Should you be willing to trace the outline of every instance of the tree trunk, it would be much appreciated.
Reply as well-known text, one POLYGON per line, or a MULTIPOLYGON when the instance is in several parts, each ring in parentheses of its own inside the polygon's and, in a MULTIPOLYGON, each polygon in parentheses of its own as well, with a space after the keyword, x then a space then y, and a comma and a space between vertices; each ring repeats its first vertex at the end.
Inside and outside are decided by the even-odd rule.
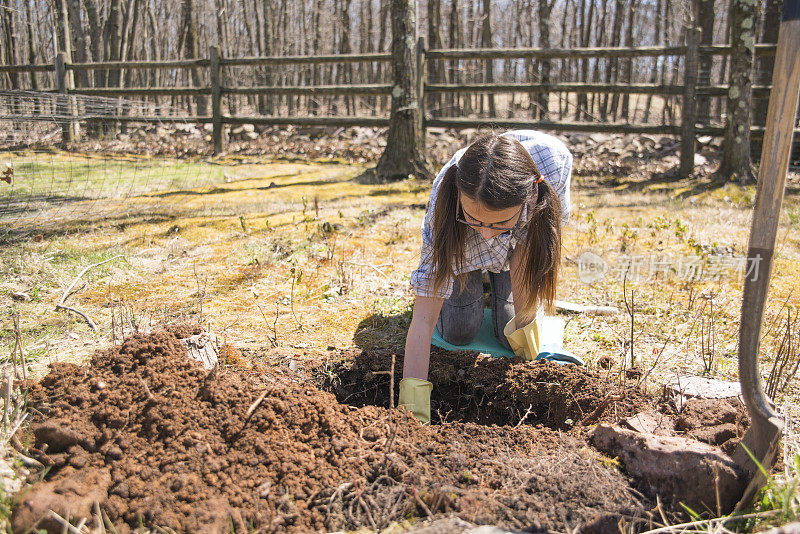
MULTIPOLYGON (((606 30, 607 10, 608 4, 607 0, 602 0, 601 5, 601 9, 602 13, 599 25, 599 30, 596 35, 595 44, 596 47, 600 47, 604 46, 606 39, 606 30)), ((600 58, 596 58, 592 75, 592 83, 598 83, 600 79, 600 58)), ((594 115, 596 104, 599 108, 599 101, 601 97, 601 93, 592 93, 592 97, 589 106, 590 114, 594 115)))
MULTIPOLYGON (((555 0, 539 0, 538 9, 539 45, 542 48, 550 48, 550 33, 551 15, 555 0)), ((549 92, 540 92, 537 97, 538 116, 540 120, 549 120, 549 100, 550 96, 549 92)), ((551 82, 551 63, 549 59, 544 59, 539 62, 540 74, 540 80, 542 84, 547 84, 551 82)))
MULTIPOLYGON (((314 34, 312 44, 312 52, 315 56, 320 53, 319 47, 321 39, 320 16, 322 5, 322 0, 315 0, 314 5, 313 17, 314 23, 314 34)), ((312 85, 316 86, 320 84, 320 69, 319 65, 312 65, 312 85)), ((315 96, 311 96, 309 113, 316 116, 319 112, 319 102, 315 96)))
MULTIPOLYGON (((121 59, 119 55, 121 39, 121 17, 120 0, 111 0, 109 6, 108 16, 106 20, 104 31, 104 60, 109 61, 117 61, 121 59)), ((108 71, 106 82, 108 87, 118 87, 120 80, 120 71, 118 69, 108 71)))
MULTIPOLYGON (((378 44, 377 50, 380 52, 385 52, 387 47, 386 41, 388 33, 387 29, 388 25, 388 18, 390 11, 390 7, 389 2, 385 0, 381 0, 380 5, 379 16, 380 22, 378 44)), ((379 62, 377 74, 378 79, 383 80, 385 62, 379 62)), ((385 98, 381 98, 381 112, 384 113, 388 107, 389 99, 385 98)))
MULTIPOLYGON (((185 32, 183 40, 184 46, 184 57, 188 59, 195 59, 199 57, 199 42, 198 29, 196 19, 194 12, 194 4, 193 0, 182 0, 182 25, 185 32)), ((206 95, 197 96, 197 115, 208 115, 208 103, 206 95)), ((193 87, 200 87, 202 84, 199 69, 193 67, 190 72, 193 87)))
POLYGON ((416 45, 416 15, 415 0, 392 0, 391 5, 392 37, 392 62, 394 79, 389 129, 386 147, 377 164, 376 173, 380 179, 403 179, 411 175, 418 177, 429 177, 431 173, 425 157, 425 150, 420 109, 415 81, 417 68, 416 45))
MULTIPOLYGON (((713 45, 715 16, 714 6, 715 0, 696 0, 697 20, 701 29, 701 45, 713 45)), ((711 74, 713 63, 713 57, 706 54, 701 54, 699 58, 698 79, 698 86, 705 86, 711 85, 711 74)), ((704 96, 700 96, 697 100, 697 113, 698 121, 703 124, 708 124, 710 116, 710 97, 704 96)))
MULTIPOLYGON (((664 40, 662 34, 662 0, 657 0, 655 14, 654 43, 656 46, 664 44, 664 40)), ((646 125, 649 121, 653 95, 648 93, 646 101, 643 121, 646 125)), ((652 68, 650 74, 649 83, 655 84, 658 79, 658 58, 653 58, 652 68)))
MULTIPOLYGON (((590 45, 591 30, 594 25, 593 21, 595 2, 594 0, 589 0, 588 14, 581 12, 581 25, 580 46, 586 48, 590 45)), ((587 120, 589 116, 588 109, 588 96, 585 92, 578 95, 578 104, 576 112, 576 120, 587 120)), ((585 58, 581 60, 580 81, 586 83, 588 80, 589 60, 585 58)))
POLYGON ((733 0, 730 13, 731 41, 732 51, 730 61, 729 91, 727 97, 725 131, 722 162, 716 174, 728 180, 738 180, 742 185, 754 181, 750 155, 751 91, 753 71, 756 15, 758 4, 748 0, 733 0))
MULTIPOLYGON (((611 34, 611 47, 618 47, 621 41, 622 21, 622 15, 624 4, 624 0, 615 0, 615 8, 611 34)), ((616 80, 618 69, 618 59, 610 59, 606 65, 605 78, 605 83, 611 83, 612 80, 616 80)), ((602 103, 600 113, 602 120, 606 120, 609 109, 609 95, 606 93, 602 103)), ((611 110, 613 111, 616 107, 618 95, 615 94, 611 99, 611 110)))
MULTIPOLYGON (((728 77, 728 63, 729 59, 727 55, 723 55, 721 61, 721 66, 719 72, 718 82, 720 85, 725 84, 728 77)), ((725 26, 725 38, 724 43, 730 45, 731 41, 730 12, 732 12, 733 0, 728 0, 727 11, 728 17, 725 26)), ((724 98, 716 98, 716 104, 715 117, 721 121, 723 104, 724 98)))
MULTIPOLYGON (((429 0, 427 12, 428 20, 428 39, 427 46, 431 49, 437 49, 442 48, 442 31, 441 0, 429 0)), ((428 62, 429 80, 435 83, 443 83, 442 75, 441 60, 432 60, 428 62)), ((440 94, 434 94, 427 97, 427 100, 430 105, 432 117, 438 117, 441 113, 440 109, 442 100, 440 94)))
MULTIPOLYGON (((339 45, 339 54, 350 54, 352 51, 350 40, 350 18, 349 11, 351 4, 351 0, 342 0, 342 5, 340 15, 341 33, 339 45)), ((339 70, 340 74, 339 83, 344 83, 351 84, 353 75, 352 67, 352 63, 348 63, 344 66, 340 65, 339 70)), ((353 96, 344 96, 345 104, 346 114, 350 116, 353 112, 353 96)))
MULTIPOLYGON (((625 46, 629 47, 633 47, 633 31, 637 6, 637 0, 629 0, 629 6, 625 42, 625 46)), ((626 83, 630 84, 632 80, 633 59, 628 57, 623 65, 623 78, 626 83)), ((621 115, 626 123, 629 122, 629 108, 630 94, 625 94, 622 98, 622 104, 621 115)))
MULTIPOLYGON (((566 0, 566 2, 561 25, 561 34, 559 48, 565 48, 567 31, 567 22, 570 11, 571 0, 566 0)), ((559 93, 559 120, 563 120, 564 116, 567 111, 568 101, 568 94, 565 98, 565 93, 559 93)), ((568 74, 567 72, 568 60, 563 59, 560 61, 559 78, 560 82, 567 78, 568 74)))
MULTIPOLYGON (((462 47, 476 47, 475 30, 476 24, 474 2, 473 0, 466 0, 466 6, 465 35, 462 47)), ((474 109, 473 102, 474 95, 471 93, 465 93, 464 98, 463 116, 468 116, 472 115, 474 109)), ((469 61, 465 61, 465 64, 461 66, 465 68, 464 77, 464 82, 471 83, 476 81, 473 72, 472 65, 469 61)))
MULTIPOLYGON (((452 0, 451 8, 449 14, 449 47, 455 49, 461 47, 461 20, 458 5, 458 0, 452 0)), ((453 84, 460 83, 461 79, 461 75, 459 67, 459 60, 453 59, 449 61, 449 83, 453 84)), ((455 93, 448 93, 447 99, 448 112, 448 116, 458 115, 460 95, 455 93)))
MULTIPOLYGON (((0 51, 0 59, 2 59, 4 64, 9 66, 18 64, 16 42, 17 38, 14 28, 14 11, 12 11, 10 4, 10 0, 4 0, 0 5, 0 21, 3 34, 0 42, 4 45, 0 51)), ((19 77, 17 73, 8 73, 8 77, 10 84, 10 88, 13 90, 19 89, 19 77)))
MULTIPOLYGON (((760 37, 760 43, 777 43, 781 16, 781 0, 767 0, 762 31, 760 37)), ((769 55, 759 57, 758 61, 756 81, 757 85, 769 85, 772 77, 774 65, 774 56, 769 55)), ((766 124, 766 119, 768 104, 768 99, 764 98, 754 99, 754 113, 753 120, 756 125, 763 126, 766 124)))
MULTIPOLYGON (((86 42, 86 36, 81 19, 80 0, 63 0, 67 2, 68 15, 73 47, 73 61, 83 63, 88 61, 88 54, 86 42)), ((76 86, 81 87, 89 87, 88 71, 82 70, 75 73, 76 82, 76 86)))
MULTIPOLYGON (((25 1, 25 10, 27 33, 27 41, 28 62, 32 64, 36 63, 36 57, 33 24, 29 3, 25 1)), ((31 89, 38 92, 39 88, 35 72, 31 71, 30 76, 31 89)), ((34 114, 38 113, 40 109, 38 100, 34 99, 34 114)))
MULTIPOLYGON (((483 16, 481 38, 481 46, 484 48, 493 48, 493 39, 491 25, 491 0, 483 0, 483 16)), ((494 83, 493 68, 493 61, 490 59, 485 60, 485 83, 494 83)), ((494 94, 489 92, 488 99, 489 117, 497 117, 496 112, 494 94)))

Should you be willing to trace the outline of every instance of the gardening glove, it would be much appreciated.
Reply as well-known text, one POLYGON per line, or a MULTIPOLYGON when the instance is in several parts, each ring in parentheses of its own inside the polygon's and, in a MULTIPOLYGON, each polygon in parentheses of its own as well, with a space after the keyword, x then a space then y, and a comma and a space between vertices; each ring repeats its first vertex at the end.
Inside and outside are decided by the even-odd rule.
POLYGON ((516 314, 506 325, 503 332, 516 356, 528 361, 535 359, 539 352, 541 329, 538 317, 527 325, 521 328, 516 328, 516 314))
POLYGON ((428 381, 415 378, 408 377, 401 380, 400 384, 399 405, 404 407, 412 413, 422 424, 430 424, 430 396, 432 389, 432 383, 428 381))

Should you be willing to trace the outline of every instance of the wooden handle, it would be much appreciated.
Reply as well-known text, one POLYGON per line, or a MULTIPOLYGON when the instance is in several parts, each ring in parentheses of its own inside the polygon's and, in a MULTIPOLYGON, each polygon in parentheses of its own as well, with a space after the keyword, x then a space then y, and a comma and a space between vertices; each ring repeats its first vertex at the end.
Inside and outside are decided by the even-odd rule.
MULTIPOLYGON (((743 395, 752 423, 742 442, 765 468, 769 468, 774 461, 783 421, 764 392, 760 375, 758 358, 760 335, 772 266, 775 241, 785 188, 800 86, 800 0, 784 0, 782 21, 780 29, 757 186, 757 192, 748 247, 748 273, 745 277, 740 330, 739 359, 739 375, 743 395)), ((750 500, 761 481, 758 469, 740 445, 733 457, 745 470, 752 480, 739 506, 750 500)))

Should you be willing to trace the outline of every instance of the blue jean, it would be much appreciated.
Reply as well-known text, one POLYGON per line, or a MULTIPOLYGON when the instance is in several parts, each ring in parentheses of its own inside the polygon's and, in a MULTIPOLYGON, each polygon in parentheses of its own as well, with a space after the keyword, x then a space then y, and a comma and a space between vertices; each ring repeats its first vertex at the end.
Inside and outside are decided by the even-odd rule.
MULTIPOLYGON (((464 282, 463 291, 459 292, 460 284, 456 281, 451 296, 444 301, 437 323, 437 329, 444 340, 454 345, 466 345, 476 336, 481 326, 484 314, 484 303, 482 271, 476 270, 467 274, 464 282)), ((495 336, 502 345, 510 349, 510 346, 503 332, 504 327, 514 315, 513 297, 511 291, 510 271, 495 273, 488 271, 491 284, 491 303, 492 317, 495 336)))

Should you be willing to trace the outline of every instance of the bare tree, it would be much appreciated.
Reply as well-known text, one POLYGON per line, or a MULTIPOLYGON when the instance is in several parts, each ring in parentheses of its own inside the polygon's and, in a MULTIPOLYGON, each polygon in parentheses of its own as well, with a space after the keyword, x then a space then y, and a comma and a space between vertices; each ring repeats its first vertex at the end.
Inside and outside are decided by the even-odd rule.
POLYGON ((756 11, 758 5, 750 0, 732 0, 730 18, 732 52, 730 60, 729 90, 727 97, 725 132, 722 161, 716 175, 726 180, 738 180, 742 185, 754 181, 750 155, 751 95, 754 54, 756 11))
MULTIPOLYGON (((481 31, 481 46, 484 48, 493 48, 493 40, 491 24, 491 0, 483 0, 482 26, 481 31)), ((489 59, 485 61, 485 83, 494 83, 493 61, 489 59)), ((489 92, 488 99, 489 115, 496 118, 496 112, 494 94, 489 92)))
MULTIPOLYGON (((713 45, 715 17, 714 5, 716 0, 695 0, 696 19, 701 29, 700 45, 713 45)), ((711 74, 713 63, 711 56, 707 54, 701 54, 699 58, 698 71, 698 85, 703 86, 711 85, 711 74)), ((709 123, 710 109, 710 97, 704 96, 699 96, 697 103, 697 113, 698 121, 704 124, 709 123)))
MULTIPOLYGON (((555 4, 555 0, 539 0, 538 5, 538 16, 539 46, 543 48, 550 48, 550 34, 551 16, 553 8, 555 4)), ((550 95, 548 91, 543 91, 538 94, 537 102, 538 112, 538 117, 542 120, 549 120, 549 101, 550 95)), ((540 74, 540 81, 543 85, 551 83, 551 63, 549 59, 544 59, 539 62, 540 74)))
MULTIPOLYGON (((458 0, 452 0, 451 7, 449 14, 449 44, 450 48, 457 48, 461 47, 461 29, 459 9, 459 4, 458 0)), ((459 83, 461 78, 458 59, 453 59, 449 61, 449 83, 459 83)), ((458 93, 448 93, 448 107, 451 111, 449 115, 458 114, 459 102, 460 98, 458 93)))
MULTIPOLYGON (((442 34, 441 29, 442 25, 441 4, 441 0, 428 0, 427 12, 428 24, 428 35, 427 46, 432 49, 442 48, 442 34)), ((435 83, 441 83, 443 80, 441 64, 440 60, 432 60, 428 62, 428 71, 430 79, 435 83)), ((431 107, 431 115, 435 117, 440 114, 441 98, 439 94, 434 94, 427 97, 427 101, 431 107)))
MULTIPOLYGON (((767 0, 760 40, 761 43, 777 43, 781 16, 781 0, 767 0)), ((774 66, 774 56, 768 55, 758 57, 757 74, 756 80, 758 85, 767 85, 770 83, 774 66)), ((753 120, 756 125, 765 125, 768 105, 768 99, 759 98, 754 100, 754 115, 753 120)))
MULTIPOLYGON (((633 37, 635 18, 637 7, 637 0, 629 0, 627 23, 625 37, 625 47, 633 47, 633 37)), ((632 80, 633 58, 627 58, 623 65, 623 81, 630 84, 632 80)), ((626 123, 629 121, 629 107, 630 95, 626 93, 622 97, 622 104, 621 115, 626 123)))
POLYGON ((375 171, 379 178, 389 180, 403 178, 413 175, 420 177, 428 177, 431 173, 425 157, 421 111, 414 81, 417 66, 416 49, 416 15, 415 0, 391 0, 392 39, 392 61, 394 73, 394 87, 392 93, 391 115, 386 148, 380 157, 375 171))

